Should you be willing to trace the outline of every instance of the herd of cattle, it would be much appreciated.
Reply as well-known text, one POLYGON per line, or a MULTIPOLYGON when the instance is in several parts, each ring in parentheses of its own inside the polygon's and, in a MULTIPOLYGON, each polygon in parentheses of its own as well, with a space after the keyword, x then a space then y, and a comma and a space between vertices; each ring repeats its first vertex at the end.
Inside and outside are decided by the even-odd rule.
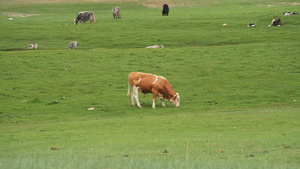
MULTIPOLYGON (((272 19, 271 23, 269 24, 271 25, 267 25, 270 27, 271 26, 282 26, 282 24, 281 19, 272 19)), ((283 15, 285 16, 294 15, 298 15, 298 13, 290 12, 284 12, 283 15)))
MULTIPOLYGON (((90 24, 95 22, 95 16, 93 12, 89 11, 84 11, 86 12, 79 12, 77 15, 76 19, 74 19, 74 24, 76 25, 79 23, 85 23, 86 21, 90 21, 90 24)), ((116 6, 112 8, 112 14, 114 19, 122 18, 121 17, 121 11, 119 7, 117 6, 116 6)), ((272 19, 272 20, 269 26, 282 26, 282 24, 281 19, 272 19)), ((164 4, 163 6, 162 15, 164 16, 168 16, 169 12, 169 8, 168 4, 164 4)), ((74 41, 72 42, 70 42, 67 48, 70 49, 77 49, 78 43, 79 42, 74 41)), ((35 43, 29 45, 28 49, 37 49, 38 47, 39 46, 35 43)), ((283 15, 285 16, 294 15, 298 15, 298 13, 292 12, 284 12, 283 15)), ((155 45, 153 46, 149 46, 145 48, 163 48, 163 45, 155 45)), ((256 25, 252 22, 248 25, 246 26, 250 27, 254 27, 256 25)), ((223 24, 223 26, 226 26, 228 24, 223 24)), ((11 19, 10 17, 9 19, 11 19)))
MULTIPOLYGON (((95 22, 95 15, 93 12, 89 11, 84 11, 86 12, 79 12, 77 15, 76 19, 74 19, 74 24, 76 25, 79 23, 85 23, 86 21, 90 21, 90 24, 95 22)), ((119 7, 117 6, 116 6, 112 8, 112 14, 114 19, 122 18, 121 17, 121 11, 119 7)), ((169 6, 166 4, 163 5, 162 15, 164 16, 168 16, 169 12, 169 6)), ((67 48, 70 49, 77 49, 78 45, 78 42, 76 41, 72 41, 74 42, 70 42, 67 48)), ((29 45, 28 49, 37 49, 38 47, 39 46, 35 43, 29 45)), ((149 46, 145 48, 163 48, 163 45, 155 45, 153 46, 149 46)), ((12 20, 12 18, 9 18, 9 20, 12 20)))
MULTIPOLYGON (((270 22, 270 26, 269 24, 268 27, 273 26, 282 26, 282 22, 280 18, 278 19, 272 19, 271 24, 270 22)), ((292 12, 284 12, 283 15, 285 16, 294 15, 298 15, 298 13, 292 12)), ((247 26, 249 27, 253 27, 256 25, 252 22, 247 26)))
MULTIPOLYGON (((86 21, 90 21, 90 24, 95 22, 95 16, 93 12, 89 11, 84 11, 86 12, 79 12, 77 15, 76 19, 74 19, 74 24, 76 25, 79 23, 85 23, 86 21)), ((116 6, 112 8, 112 14, 114 19, 122 18, 121 17, 121 11, 119 7, 117 6, 116 6)), ((282 24, 281 19, 272 19, 272 20, 269 26, 282 26, 282 24)), ((162 16, 168 16, 169 14, 169 8, 168 4, 165 4, 163 5, 162 16)), ((70 42, 67 48, 70 49, 77 49, 78 43, 79 42, 74 41, 72 42, 70 42)), ((38 47, 39 46, 35 43, 29 45, 28 49, 37 49, 38 47)), ((284 12, 283 15, 285 16, 294 15, 298 15, 298 13, 292 12, 284 12)), ((145 48, 163 48, 163 45, 155 45, 153 46, 149 46, 145 48)), ((252 22, 248 25, 246 26, 250 27, 254 27, 256 25, 252 22)), ((223 24, 223 26, 226 26, 228 24, 223 24)))
MULTIPOLYGON (((94 23, 95 21, 95 16, 93 12, 89 11, 84 11, 86 12, 79 12, 77 15, 76 19, 74 19, 74 24, 77 25, 80 20, 80 23, 88 21, 90 21, 90 23, 94 23)), ((112 8, 112 14, 114 19, 122 18, 121 17, 121 11, 119 7, 117 6, 116 6, 112 8)), ((169 6, 166 4, 163 5, 162 15, 164 16, 168 16, 169 12, 169 6)))
MULTIPOLYGON (((169 100, 174 106, 179 107, 180 105, 180 97, 178 93, 175 93, 168 80, 164 77, 152 74, 137 72, 131 72, 128 76, 128 91, 127 96, 129 96, 131 90, 131 98, 132 106, 134 107, 136 103, 139 108, 143 108, 142 107, 139 102, 138 95, 138 91, 142 92, 144 95, 148 93, 152 93, 152 108, 156 108, 155 104, 157 96, 161 100, 163 108, 165 106, 164 99, 169 100)), ((74 20, 74 24, 76 25, 83 22, 90 21, 90 24, 95 22, 95 16, 93 12, 87 11, 85 12, 79 12, 74 20)), ((121 18, 121 12, 120 7, 116 6, 112 8, 113 19, 121 18)), ((269 26, 282 26, 281 19, 273 19, 269 26)), ((169 12, 169 8, 167 4, 163 5, 162 16, 168 16, 169 12)), ((69 42, 68 49, 77 49, 78 45, 78 41, 69 42)), ((28 47, 28 49, 36 49, 39 47, 35 42, 28 47)), ((286 12, 282 14, 285 16, 299 14, 292 12, 286 12)), ((145 47, 148 48, 163 48, 163 45, 156 45, 152 46, 145 47)), ((254 27, 255 25, 251 22, 247 27, 254 27)))

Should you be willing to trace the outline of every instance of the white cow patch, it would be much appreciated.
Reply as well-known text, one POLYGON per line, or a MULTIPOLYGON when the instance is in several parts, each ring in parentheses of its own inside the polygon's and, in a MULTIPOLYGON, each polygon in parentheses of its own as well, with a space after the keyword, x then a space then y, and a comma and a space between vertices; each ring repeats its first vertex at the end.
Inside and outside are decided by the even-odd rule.
POLYGON ((138 93, 139 87, 135 86, 133 86, 131 95, 132 95, 131 99, 132 97, 132 106, 134 106, 134 99, 136 102, 138 107, 142 108, 142 107, 139 102, 138 95, 138 93))
POLYGON ((158 77, 159 76, 155 75, 155 80, 152 84, 152 85, 156 83, 158 79, 158 77))

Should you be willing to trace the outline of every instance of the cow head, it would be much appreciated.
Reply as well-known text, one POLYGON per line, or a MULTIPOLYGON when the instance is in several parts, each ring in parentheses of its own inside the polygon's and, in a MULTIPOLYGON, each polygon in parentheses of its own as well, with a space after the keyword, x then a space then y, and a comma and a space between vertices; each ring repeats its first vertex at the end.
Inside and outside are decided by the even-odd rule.
POLYGON ((170 100, 170 101, 174 106, 179 107, 180 105, 180 97, 178 93, 176 93, 170 100))
POLYGON ((74 19, 74 25, 77 25, 79 20, 78 19, 74 19))

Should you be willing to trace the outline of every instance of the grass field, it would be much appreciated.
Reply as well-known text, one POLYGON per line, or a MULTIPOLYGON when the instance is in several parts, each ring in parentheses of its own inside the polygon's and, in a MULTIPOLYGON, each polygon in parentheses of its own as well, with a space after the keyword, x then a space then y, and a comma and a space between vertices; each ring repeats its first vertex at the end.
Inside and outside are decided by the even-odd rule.
POLYGON ((169 16, 161 16, 162 1, 155 0, 146 1, 142 0, 131 1, 83 0, 76 3, 55 0, 50 3, 41 0, 7 1, 0 0, 0 72, 0 168, 71 168, 212 168, 242 168, 276 169, 287 168, 295 169, 300 167, 300 105, 299 79, 300 29, 299 15, 283 16, 283 12, 300 12, 300 3, 287 1, 233 0, 198 1, 192 0, 167 0, 171 10, 169 16), (166 77, 170 82, 174 90, 180 94, 182 104, 177 109, 168 101, 165 109, 157 100, 156 109, 152 109, 152 96, 139 94, 142 109, 131 107, 130 100, 127 96, 127 75, 133 71, 152 73, 166 77), (73 21, 78 11, 94 11, 97 22, 74 25, 73 21), (114 20, 110 10, 116 5, 120 6, 123 18, 114 20), (267 27, 273 18, 281 18, 283 27, 267 27), (75 40, 79 43, 78 50, 67 50, 68 43, 75 40), (145 49, 145 46, 164 45, 163 49, 145 49), (37 43, 40 47, 36 50, 26 49, 32 43, 37 43), (256 26, 252 28, 246 26, 253 21, 256 26), (87 110, 93 106, 96 110, 87 110))

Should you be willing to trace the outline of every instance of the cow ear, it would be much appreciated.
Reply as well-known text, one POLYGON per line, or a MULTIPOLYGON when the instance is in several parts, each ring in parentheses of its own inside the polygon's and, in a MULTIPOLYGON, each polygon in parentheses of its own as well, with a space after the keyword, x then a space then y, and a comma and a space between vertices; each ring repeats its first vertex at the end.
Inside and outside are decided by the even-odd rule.
POLYGON ((180 100, 179 94, 177 92, 176 95, 175 99, 177 100, 180 100))

